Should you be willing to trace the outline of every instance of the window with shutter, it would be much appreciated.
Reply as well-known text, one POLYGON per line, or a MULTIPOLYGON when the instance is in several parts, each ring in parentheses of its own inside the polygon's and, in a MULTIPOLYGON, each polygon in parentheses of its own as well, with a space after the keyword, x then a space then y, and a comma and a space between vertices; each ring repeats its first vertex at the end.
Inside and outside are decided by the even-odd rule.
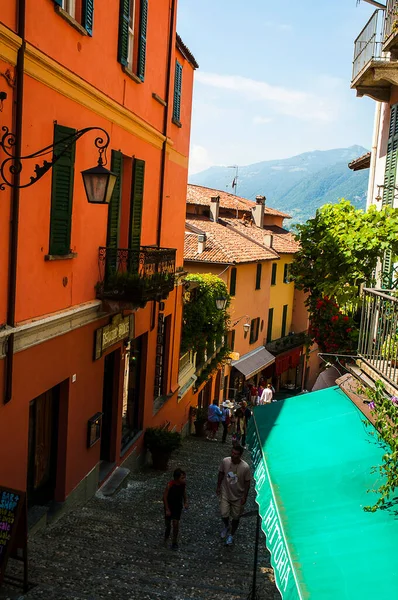
POLYGON ((181 104, 182 82, 182 72, 183 66, 176 60, 175 72, 174 89, 173 114, 173 120, 176 124, 180 124, 181 110, 181 104))
MULTIPOLYGON (((51 211, 49 255, 65 255, 70 253, 71 226, 74 176, 75 148, 75 143, 73 143, 59 160, 54 165, 52 169, 52 188, 51 211)), ((54 127, 54 145, 75 133, 74 129, 61 126, 56 124, 54 127)))
POLYGON ((259 328, 260 318, 258 317, 256 318, 251 320, 250 335, 250 344, 254 343, 258 340, 259 332, 259 328))
POLYGON ((93 28, 94 0, 54 0, 54 3, 66 13, 86 29, 87 33, 92 37, 93 28))
MULTIPOLYGON (((147 22, 148 20, 148 0, 120 0, 119 25, 118 54, 118 61, 126 68, 128 73, 134 73, 142 82, 145 77, 146 53, 147 22)), ((135 80, 139 83, 138 79, 135 80)))
POLYGON ((109 205, 108 212, 107 243, 107 269, 111 271, 116 268, 117 258, 117 250, 119 243, 120 217, 121 205, 122 183, 123 161, 123 156, 121 152, 112 150, 111 163, 111 171, 117 175, 117 179, 115 185, 109 205))
POLYGON ((132 183, 132 187, 130 211, 130 237, 129 244, 131 249, 135 251, 132 255, 132 265, 131 267, 133 271, 138 270, 138 258, 141 241, 141 229, 142 217, 143 199, 144 187, 145 165, 145 161, 137 159, 134 159, 132 183))
POLYGON ((273 319, 273 315, 274 309, 272 308, 270 308, 268 312, 268 317, 267 332, 266 343, 268 343, 272 341, 272 337, 273 319))
POLYGON ((283 305, 282 323, 281 332, 281 337, 284 337, 286 334, 287 314, 288 310, 288 305, 283 305))
POLYGON ((273 263, 272 266, 271 284, 272 285, 276 285, 277 269, 277 264, 275 263, 273 263))
POLYGON ((286 284, 290 283, 290 277, 289 272, 290 268, 290 264, 285 264, 284 267, 284 273, 283 280, 286 284))
POLYGON ((235 296, 236 292, 236 287, 237 269, 234 267, 231 268, 230 285, 230 290, 229 292, 231 296, 235 296))
POLYGON ((261 282, 262 266, 261 264, 257 264, 256 271, 256 284, 255 289, 257 290, 261 288, 261 282))

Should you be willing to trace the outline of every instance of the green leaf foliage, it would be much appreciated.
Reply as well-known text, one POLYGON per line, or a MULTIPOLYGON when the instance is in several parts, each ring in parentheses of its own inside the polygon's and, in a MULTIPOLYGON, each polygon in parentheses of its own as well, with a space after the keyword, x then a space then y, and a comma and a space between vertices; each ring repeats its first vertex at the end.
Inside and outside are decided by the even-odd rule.
POLYGON ((227 309, 230 303, 230 299, 225 282, 217 276, 212 274, 189 274, 186 278, 186 282, 192 282, 197 283, 197 287, 191 291, 191 299, 184 304, 183 319, 183 326, 181 344, 181 351, 184 352, 191 349, 195 350, 199 355, 204 354, 205 349, 211 347, 215 347, 221 344, 222 337, 226 336, 229 317, 227 310, 218 310, 216 306, 216 299, 222 297, 227 298, 227 309))
POLYGON ((367 212, 355 208, 348 200, 341 199, 338 204, 327 204, 317 210, 315 218, 308 220, 305 224, 296 226, 297 232, 296 237, 300 244, 300 249, 296 254, 290 272, 297 288, 308 292, 314 297, 320 298, 326 296, 335 298, 339 306, 355 301, 361 284, 371 285, 378 258, 382 257, 386 249, 391 249, 394 255, 398 250, 398 210, 386 207, 379 211, 372 205, 367 212))
MULTIPOLYGON (((374 512, 379 509, 388 506, 393 500, 392 496, 398 486, 398 397, 389 397, 386 393, 383 383, 380 380, 375 382, 375 389, 367 388, 366 393, 371 401, 369 405, 372 414, 375 419, 375 426, 379 442, 383 445, 385 452, 382 458, 382 465, 373 468, 374 472, 379 472, 382 483, 377 489, 368 490, 379 494, 379 498, 374 505, 364 507, 364 510, 374 512)), ((365 420, 365 425, 369 426, 369 421, 365 420)))

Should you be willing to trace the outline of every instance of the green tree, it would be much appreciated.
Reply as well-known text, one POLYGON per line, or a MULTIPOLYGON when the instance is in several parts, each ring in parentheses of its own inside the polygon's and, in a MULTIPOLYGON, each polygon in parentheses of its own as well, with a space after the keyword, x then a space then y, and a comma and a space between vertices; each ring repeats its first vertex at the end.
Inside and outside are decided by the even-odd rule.
POLYGON ((374 285, 374 272, 378 261, 387 249, 391 249, 394 255, 398 252, 398 210, 386 207, 379 211, 373 206, 366 212, 356 208, 347 200, 341 199, 338 204, 327 204, 317 210, 315 217, 302 225, 297 225, 296 239, 300 244, 300 249, 296 254, 290 272, 297 288, 309 293, 306 301, 310 317, 310 336, 315 340, 322 351, 334 353, 347 353, 355 351, 358 334, 358 321, 357 306, 361 284, 374 285))
POLYGON ((324 296, 335 298, 340 307, 356 300, 360 286, 365 283, 369 285, 373 283, 373 274, 378 258, 382 258, 385 251, 390 248, 395 255, 398 251, 398 210, 386 207, 379 211, 372 205, 367 212, 355 208, 348 200, 342 199, 336 204, 327 204, 317 210, 316 216, 302 225, 297 225, 297 239, 300 244, 300 249, 296 254, 291 270, 291 274, 297 288, 309 292, 313 298, 320 298, 324 296))

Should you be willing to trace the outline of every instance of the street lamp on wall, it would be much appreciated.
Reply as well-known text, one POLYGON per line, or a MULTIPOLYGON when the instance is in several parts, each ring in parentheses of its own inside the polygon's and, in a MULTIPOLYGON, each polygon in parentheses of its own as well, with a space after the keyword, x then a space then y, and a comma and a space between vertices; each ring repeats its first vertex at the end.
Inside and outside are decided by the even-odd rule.
POLYGON ((217 297, 216 300, 215 299, 217 309, 221 311, 221 310, 225 310, 227 303, 228 299, 225 297, 217 297))
POLYGON ((247 335, 251 327, 251 317, 247 315, 244 315, 234 321, 231 325, 232 330, 242 319, 245 319, 245 324, 244 322, 243 327, 245 335, 247 335))
POLYGON ((66 152, 85 134, 92 131, 99 131, 103 134, 95 139, 94 144, 99 153, 98 162, 96 166, 82 172, 83 181, 88 202, 98 204, 104 204, 109 203, 117 177, 114 173, 105 168, 106 160, 106 152, 110 142, 109 134, 103 129, 99 127, 88 127, 77 131, 61 140, 31 154, 23 156, 14 156, 13 151, 16 144, 16 137, 7 127, 2 126, 3 135, 0 141, 0 147, 8 157, 0 164, 0 190, 5 190, 5 186, 13 188, 25 188, 29 187, 41 179, 66 152), (34 173, 28 182, 16 184, 12 179, 23 171, 24 161, 40 158, 52 153, 52 160, 43 160, 41 164, 35 164, 34 173))
POLYGON ((381 191, 382 189, 384 194, 384 190, 388 190, 389 191, 394 190, 394 197, 397 197, 398 187, 394 185, 387 185, 389 186, 381 185, 377 185, 378 191, 377 195, 375 198, 376 201, 379 202, 383 200, 381 193, 381 191))

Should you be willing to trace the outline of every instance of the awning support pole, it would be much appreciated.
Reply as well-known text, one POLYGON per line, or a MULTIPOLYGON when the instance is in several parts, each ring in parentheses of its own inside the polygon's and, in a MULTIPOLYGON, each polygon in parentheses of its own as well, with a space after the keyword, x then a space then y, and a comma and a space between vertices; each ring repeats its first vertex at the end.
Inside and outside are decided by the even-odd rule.
POLYGON ((256 528, 255 543, 254 556, 253 569, 252 584, 251 589, 249 593, 248 600, 260 600, 260 599, 257 593, 257 575, 258 557, 258 553, 260 533, 261 519, 259 511, 257 511, 256 528))

